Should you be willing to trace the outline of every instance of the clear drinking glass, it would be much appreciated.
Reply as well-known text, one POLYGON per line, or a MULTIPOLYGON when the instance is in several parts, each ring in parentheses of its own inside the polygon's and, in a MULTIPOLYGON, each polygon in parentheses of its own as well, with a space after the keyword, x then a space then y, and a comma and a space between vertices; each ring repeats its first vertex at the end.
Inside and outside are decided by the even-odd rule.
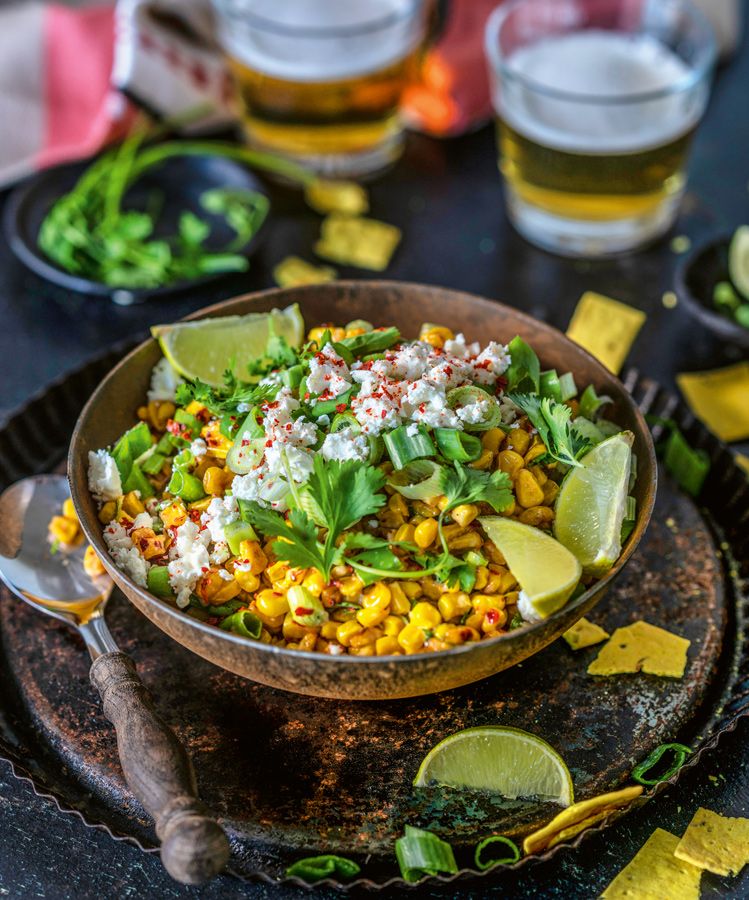
POLYGON ((686 0, 509 0, 492 13, 486 27, 486 47, 498 127, 499 165, 504 179, 508 215, 519 232, 535 244, 564 255, 596 256, 630 250, 662 234, 673 224, 685 188, 687 157, 692 136, 707 104, 716 46, 712 29, 699 10, 686 0))
POLYGON ((383 168, 397 158, 402 149, 403 129, 398 110, 403 90, 413 78, 426 32, 427 4, 424 0, 215 0, 219 37, 242 101, 246 138, 252 147, 283 155, 326 175, 357 176, 383 168))

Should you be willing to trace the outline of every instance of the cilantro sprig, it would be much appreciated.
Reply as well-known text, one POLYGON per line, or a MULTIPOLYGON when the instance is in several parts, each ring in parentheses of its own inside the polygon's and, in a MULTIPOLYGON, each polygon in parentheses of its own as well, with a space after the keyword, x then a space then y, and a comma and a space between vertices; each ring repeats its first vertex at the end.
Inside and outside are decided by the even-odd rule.
POLYGON ((550 458, 569 466, 580 466, 579 459, 591 448, 592 443, 576 429, 575 424, 571 420, 572 410, 566 405, 536 394, 510 393, 506 396, 522 410, 538 433, 546 447, 550 458))
POLYGON ((229 367, 224 373, 224 388, 215 388, 198 378, 179 385, 176 391, 175 399, 178 406, 186 406, 193 400, 200 402, 214 413, 235 412, 240 404, 253 406, 273 399, 278 391, 278 386, 266 384, 260 385, 240 381, 229 367))

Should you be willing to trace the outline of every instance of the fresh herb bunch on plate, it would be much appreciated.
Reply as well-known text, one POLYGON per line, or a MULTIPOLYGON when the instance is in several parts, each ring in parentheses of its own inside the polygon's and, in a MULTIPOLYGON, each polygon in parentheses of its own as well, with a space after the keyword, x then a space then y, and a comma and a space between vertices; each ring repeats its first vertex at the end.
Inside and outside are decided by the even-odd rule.
POLYGON ((374 328, 365 321, 306 329, 297 306, 284 310, 183 323, 154 329, 166 357, 156 366, 137 424, 112 447, 89 454, 89 486, 98 503, 106 543, 115 562, 134 581, 200 619, 254 640, 325 654, 388 655, 442 650, 503 635, 511 628, 548 617, 611 568, 634 522, 632 435, 600 416, 607 399, 588 386, 580 393, 571 373, 544 372, 533 349, 519 338, 482 347, 440 325, 424 324, 419 340, 405 340, 396 327, 374 328))

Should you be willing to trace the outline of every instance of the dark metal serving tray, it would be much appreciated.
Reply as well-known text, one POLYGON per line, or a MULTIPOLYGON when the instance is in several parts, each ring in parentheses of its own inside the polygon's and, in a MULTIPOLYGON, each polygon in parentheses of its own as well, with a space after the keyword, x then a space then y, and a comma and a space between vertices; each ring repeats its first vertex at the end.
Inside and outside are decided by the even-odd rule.
MULTIPOLYGON (((458 875, 433 880, 502 879, 502 868, 480 874, 472 868, 475 842, 489 833, 517 834, 550 818, 558 808, 520 802, 508 804, 446 790, 414 791, 410 784, 423 754, 442 738, 464 727, 505 723, 545 737, 568 761, 580 799, 627 784, 632 767, 663 741, 680 740, 696 749, 686 766, 695 766, 749 708, 749 646, 746 635, 747 603, 744 585, 749 575, 749 483, 729 452, 674 397, 630 370, 625 381, 644 411, 675 418, 693 444, 707 450, 713 465, 698 506, 663 475, 654 517, 644 543, 592 618, 609 631, 640 618, 690 638, 688 670, 681 681, 640 675, 596 679, 585 672, 598 647, 573 653, 561 640, 514 669, 458 690, 406 701, 345 703, 293 695, 247 682, 198 658, 150 625, 121 595, 113 597, 110 619, 115 637, 136 662, 160 709, 187 745, 195 763, 202 797, 227 827, 233 845, 232 872, 239 878, 277 882, 294 859, 327 851, 349 856, 362 863, 362 876, 352 885, 327 885, 376 889, 405 884, 398 876, 392 845, 407 823, 433 829, 453 845, 461 870, 458 875)), ((156 844, 148 817, 127 790, 118 767, 113 734, 87 681, 88 659, 78 638, 64 627, 39 616, 4 593, 0 605, 0 756, 61 810, 149 852, 156 844)), ((0 428, 0 490, 19 477, 52 469, 64 458, 76 416, 96 383, 122 354, 120 347, 50 386, 0 428)), ((566 853, 563 844, 544 854, 520 860, 513 869, 566 853)), ((609 827, 623 812, 607 818, 598 828, 609 827)), ((663 786, 646 792, 643 803, 663 786)))

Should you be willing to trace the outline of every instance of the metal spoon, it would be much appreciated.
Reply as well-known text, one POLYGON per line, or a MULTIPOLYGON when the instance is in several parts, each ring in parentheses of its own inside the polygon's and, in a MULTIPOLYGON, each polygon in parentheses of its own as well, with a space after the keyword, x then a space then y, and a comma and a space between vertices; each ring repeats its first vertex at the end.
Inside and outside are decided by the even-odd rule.
POLYGON ((47 530, 51 516, 58 514, 69 493, 66 479, 59 475, 43 475, 19 480, 0 496, 0 578, 15 595, 37 609, 72 626, 82 635, 93 661, 89 677, 102 698, 104 713, 115 727, 120 760, 127 783, 142 805, 154 818, 161 845, 161 860, 171 876, 180 882, 194 884, 204 882, 223 869, 230 855, 226 835, 198 798, 194 772, 188 756, 176 736, 156 710, 129 657, 118 649, 104 620, 104 610, 114 584, 107 575, 92 580, 83 569, 84 542, 76 548, 53 553, 47 530))

